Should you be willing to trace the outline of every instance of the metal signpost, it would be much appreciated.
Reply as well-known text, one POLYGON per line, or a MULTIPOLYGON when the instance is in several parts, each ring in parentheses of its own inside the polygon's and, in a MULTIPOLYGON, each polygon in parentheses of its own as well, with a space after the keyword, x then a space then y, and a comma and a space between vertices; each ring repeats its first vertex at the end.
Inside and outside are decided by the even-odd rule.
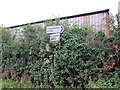
MULTIPOLYGON (((57 25, 59 26, 47 26, 46 28, 46 32, 49 36, 49 40, 52 41, 59 41, 60 39, 60 32, 61 34, 64 30, 64 27, 61 25, 57 25)), ((52 75, 54 79, 54 73, 52 73, 56 71, 55 70, 56 62, 54 58, 53 59, 54 63, 54 67, 53 65, 54 69, 51 69, 52 75)), ((46 51, 49 51, 50 47, 49 44, 46 44, 46 51)), ((55 80, 54 83, 55 85, 55 80)))
POLYGON ((50 37, 50 41, 58 41, 60 38, 60 33, 54 33, 56 34, 51 34, 50 37))
POLYGON ((64 29, 62 25, 57 25, 59 26, 48 26, 46 29, 46 33, 50 34, 53 33, 62 33, 64 29))
POLYGON ((59 26, 50 26, 46 27, 46 33, 49 34, 50 39, 49 37, 50 41, 58 41, 60 38, 60 32, 61 34, 64 30, 64 27, 61 25, 57 25, 59 26))

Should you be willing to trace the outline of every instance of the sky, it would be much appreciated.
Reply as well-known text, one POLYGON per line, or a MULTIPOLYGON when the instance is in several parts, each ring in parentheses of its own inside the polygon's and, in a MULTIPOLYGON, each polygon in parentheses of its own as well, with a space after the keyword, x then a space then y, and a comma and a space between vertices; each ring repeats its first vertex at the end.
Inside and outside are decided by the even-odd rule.
POLYGON ((117 13, 118 9, 118 3, 120 0, 0 0, 0 27, 1 25, 6 27, 18 25, 32 22, 39 21, 47 19, 49 19, 64 16, 68 16, 73 15, 85 13, 97 11, 101 10, 110 9, 110 14, 111 12, 114 16, 117 13))

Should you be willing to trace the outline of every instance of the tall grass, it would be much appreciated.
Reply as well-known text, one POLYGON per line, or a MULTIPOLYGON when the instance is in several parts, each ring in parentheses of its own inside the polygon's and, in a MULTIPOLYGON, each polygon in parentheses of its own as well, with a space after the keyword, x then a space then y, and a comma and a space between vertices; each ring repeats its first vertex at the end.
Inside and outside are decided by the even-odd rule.
POLYGON ((34 85, 33 86, 30 82, 24 83, 17 82, 13 82, 10 80, 2 80, 4 81, 0 81, 0 89, 3 88, 35 88, 34 85))

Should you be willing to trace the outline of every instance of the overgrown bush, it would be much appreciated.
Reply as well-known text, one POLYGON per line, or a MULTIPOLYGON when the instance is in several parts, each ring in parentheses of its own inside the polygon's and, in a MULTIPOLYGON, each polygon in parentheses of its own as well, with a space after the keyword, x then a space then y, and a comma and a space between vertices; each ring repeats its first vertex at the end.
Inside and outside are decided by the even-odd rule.
POLYGON ((13 41, 11 37, 11 33, 10 31, 6 29, 7 30, 2 30, 2 56, 3 60, 2 61, 3 69, 6 69, 2 71, 4 72, 3 73, 8 75, 3 75, 5 79, 6 78, 10 78, 14 80, 18 80, 22 82, 24 82, 25 78, 26 80, 30 80, 35 83, 36 79, 39 79, 41 67, 43 64, 43 60, 45 57, 45 50, 46 40, 47 42, 45 31, 44 32, 42 28, 36 26, 32 26, 28 25, 29 26, 24 27, 23 37, 22 37, 18 40, 13 41), (22 76, 24 77, 22 81, 22 76), (27 77, 28 76, 30 77, 27 77))
POLYGON ((119 88, 120 74, 119 69, 120 71, 120 60, 119 62, 120 56, 120 45, 119 40, 120 42, 119 32, 120 30, 115 31, 113 35, 112 37, 112 35, 108 38, 106 38, 104 32, 100 31, 98 33, 94 32, 88 28, 83 27, 81 28, 72 27, 70 28, 66 27, 64 31, 61 35, 59 41, 50 42, 49 39, 48 35, 46 34, 44 29, 38 26, 34 26, 28 25, 24 27, 23 28, 23 35, 21 38, 17 39, 17 38, 14 40, 11 33, 12 33, 9 29, 1 28, 0 30, 1 40, 0 38, 1 43, 1 47, 0 51, 2 60, 2 74, 3 72, 2 78, 5 79, 11 79, 15 82, 16 81, 24 83, 28 81, 29 81, 36 86, 43 87, 68 87, 87 88, 85 87, 92 88, 94 84, 100 88, 104 87, 106 88, 110 86, 114 88, 115 87, 119 88), (50 52, 46 51, 46 45, 50 45, 50 52))
POLYGON ((94 41, 93 40, 94 35, 93 32, 86 28, 73 28, 75 29, 71 29, 65 30, 61 36, 61 38, 60 42, 52 43, 51 42, 54 54, 54 67, 55 71, 54 80, 55 78, 54 82, 57 86, 58 85, 66 87, 76 87, 85 88, 86 84, 88 83, 89 77, 93 77, 91 78, 95 80, 97 79, 97 75, 101 72, 102 72, 102 58, 101 58, 103 50, 96 47, 91 46, 90 41, 94 41))

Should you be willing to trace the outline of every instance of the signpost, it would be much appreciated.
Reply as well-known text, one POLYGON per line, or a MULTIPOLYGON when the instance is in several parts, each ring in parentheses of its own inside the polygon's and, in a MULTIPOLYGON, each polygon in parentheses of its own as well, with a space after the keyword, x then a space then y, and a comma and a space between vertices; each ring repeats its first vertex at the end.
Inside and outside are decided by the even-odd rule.
MULTIPOLYGON (((46 28, 46 32, 49 36, 49 40, 52 41, 58 41, 60 38, 60 32, 61 34, 64 30, 64 27, 61 25, 57 25, 59 26, 47 26, 46 28)), ((55 62, 56 62, 54 58, 53 57, 54 65, 54 69, 51 69, 52 75, 54 79, 54 73, 52 72, 55 72, 55 68, 56 64, 55 62)), ((46 44, 46 51, 49 52, 50 52, 50 48, 49 44, 46 44)))
POLYGON ((64 29, 62 25, 58 25, 60 26, 48 26, 46 29, 46 33, 50 34, 53 33, 62 33, 64 29))
POLYGON ((50 38, 50 41, 58 41, 60 38, 60 32, 61 34, 64 30, 64 27, 62 25, 59 25, 55 26, 47 26, 46 29, 46 33, 49 34, 50 38))
POLYGON ((50 37, 50 41, 56 41, 60 39, 60 33, 54 33, 56 34, 51 34, 50 37))

